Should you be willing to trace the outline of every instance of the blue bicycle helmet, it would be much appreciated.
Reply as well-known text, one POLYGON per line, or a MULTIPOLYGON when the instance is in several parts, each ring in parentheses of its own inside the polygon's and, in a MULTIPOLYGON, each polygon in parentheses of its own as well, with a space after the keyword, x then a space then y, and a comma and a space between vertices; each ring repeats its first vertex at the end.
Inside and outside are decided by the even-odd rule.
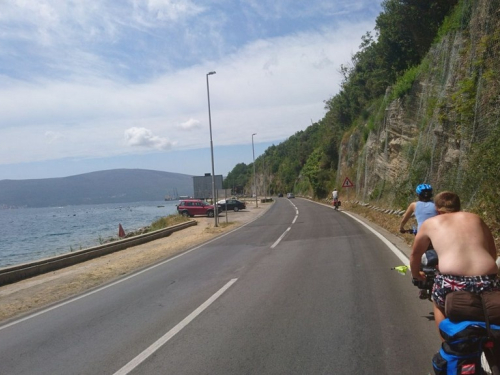
POLYGON ((416 192, 418 195, 422 195, 424 193, 431 193, 432 195, 432 186, 428 184, 421 184, 416 187, 416 192))

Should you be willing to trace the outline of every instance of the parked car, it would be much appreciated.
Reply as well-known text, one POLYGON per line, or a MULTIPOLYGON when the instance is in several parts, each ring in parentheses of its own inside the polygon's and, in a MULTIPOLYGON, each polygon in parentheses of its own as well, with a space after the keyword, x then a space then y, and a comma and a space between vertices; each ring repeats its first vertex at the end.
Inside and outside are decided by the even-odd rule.
POLYGON ((181 200, 177 206, 178 213, 184 216, 189 216, 191 217, 197 215, 201 215, 210 217, 214 217, 214 206, 205 201, 198 199, 188 199, 184 200, 181 200))
POLYGON ((228 199, 226 200, 222 200, 218 202, 219 208, 221 211, 228 210, 232 210, 236 212, 243 209, 246 209, 246 204, 243 202, 236 199, 228 199))
POLYGON ((289 198, 295 198, 294 194, 292 193, 287 193, 287 198, 291 199, 289 198))
POLYGON ((283 193, 279 193, 278 196, 279 197, 283 197, 283 193))

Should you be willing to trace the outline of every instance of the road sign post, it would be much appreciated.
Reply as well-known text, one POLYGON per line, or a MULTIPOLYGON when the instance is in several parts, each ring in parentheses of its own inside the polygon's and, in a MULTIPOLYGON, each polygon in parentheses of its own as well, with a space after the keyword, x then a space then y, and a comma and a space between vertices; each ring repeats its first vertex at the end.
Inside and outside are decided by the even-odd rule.
MULTIPOLYGON (((342 185, 343 188, 347 188, 354 187, 354 185, 350 180, 348 177, 346 177, 342 185)), ((348 202, 349 200, 348 194, 350 193, 347 193, 347 198, 348 202)))

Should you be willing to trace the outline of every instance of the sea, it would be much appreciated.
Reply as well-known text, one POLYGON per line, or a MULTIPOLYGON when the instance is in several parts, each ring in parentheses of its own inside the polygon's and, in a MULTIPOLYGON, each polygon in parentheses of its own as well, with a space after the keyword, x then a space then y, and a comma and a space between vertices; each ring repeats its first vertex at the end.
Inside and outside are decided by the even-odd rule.
POLYGON ((99 245, 109 238, 118 238, 119 225, 121 224, 126 233, 148 226, 159 218, 176 213, 177 201, 144 202, 70 206, 60 207, 30 208, 20 208, 0 209, 0 268, 16 265, 71 252, 99 245))

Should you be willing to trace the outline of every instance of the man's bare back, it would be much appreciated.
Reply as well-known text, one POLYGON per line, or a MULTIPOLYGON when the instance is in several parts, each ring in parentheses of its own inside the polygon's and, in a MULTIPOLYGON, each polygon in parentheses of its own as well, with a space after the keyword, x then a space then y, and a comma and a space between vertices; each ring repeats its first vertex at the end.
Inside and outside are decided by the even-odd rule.
POLYGON ((497 274, 498 268, 495 261, 497 256, 493 237, 489 229, 480 217, 472 213, 460 212, 453 212, 438 215, 425 221, 415 239, 412 255, 415 255, 411 265, 411 269, 419 269, 421 255, 427 250, 427 247, 431 241, 438 255, 440 273, 461 276, 472 276, 497 274))
POLYGON ((434 316, 437 329, 445 317, 445 299, 448 294, 458 290, 463 290, 474 293, 499 290, 500 284, 497 276, 498 270, 496 248, 491 232, 482 219, 478 216, 471 213, 461 212, 461 206, 459 196, 452 192, 447 191, 439 193, 435 198, 434 202, 438 215, 424 221, 415 239, 410 257, 410 265, 413 278, 422 280, 423 278, 420 272, 421 257, 431 243, 438 256, 438 267, 439 273, 435 277, 432 293, 432 299, 434 303, 434 316))

